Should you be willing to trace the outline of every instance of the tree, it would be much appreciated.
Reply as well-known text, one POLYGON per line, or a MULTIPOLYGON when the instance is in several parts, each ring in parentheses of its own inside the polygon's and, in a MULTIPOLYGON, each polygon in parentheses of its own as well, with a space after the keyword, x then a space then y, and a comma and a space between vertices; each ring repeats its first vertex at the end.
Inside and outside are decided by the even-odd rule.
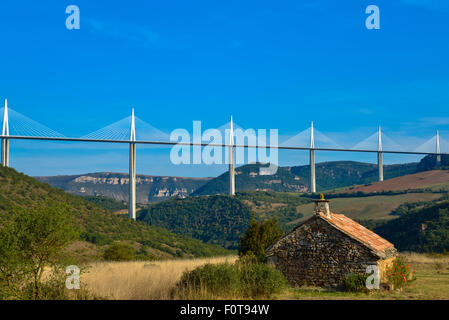
POLYGON ((257 222, 252 218, 250 224, 250 226, 242 238, 239 250, 239 256, 249 255, 253 255, 261 262, 265 262, 266 260, 265 250, 271 245, 277 241, 283 234, 277 219, 273 219, 257 222))
POLYGON ((1 230, 0 237, 0 286, 4 288, 0 294, 8 297, 27 298, 26 289, 31 289, 31 298, 39 300, 43 272, 48 266, 53 270, 66 261, 67 256, 64 251, 65 246, 77 238, 78 234, 74 226, 72 214, 66 206, 50 203, 45 206, 29 210, 19 209, 14 210, 1 230))

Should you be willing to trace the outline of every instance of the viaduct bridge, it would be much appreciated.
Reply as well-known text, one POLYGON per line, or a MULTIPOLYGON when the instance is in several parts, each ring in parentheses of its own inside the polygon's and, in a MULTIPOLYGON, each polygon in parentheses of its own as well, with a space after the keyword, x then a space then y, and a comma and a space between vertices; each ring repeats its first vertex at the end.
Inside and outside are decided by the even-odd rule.
MULTIPOLYGON (((160 139, 136 139, 136 121, 150 126, 135 116, 133 108, 130 116, 115 123, 82 137, 67 137, 9 108, 5 99, 5 105, 0 110, 3 114, 1 141, 1 166, 10 167, 10 140, 51 141, 106 143, 129 144, 129 218, 136 219, 136 148, 137 144, 146 145, 162 145, 167 146, 180 145, 206 147, 216 147, 229 148, 229 195, 235 195, 235 148, 259 148, 258 146, 246 144, 234 144, 234 124, 231 116, 229 128, 229 142, 216 144, 212 143, 178 142, 160 139), (10 133, 10 128, 14 129, 15 133, 10 133), (130 123, 129 128, 125 127, 130 123)), ((321 148, 315 146, 315 130, 312 122, 309 130, 310 145, 306 146, 289 146, 284 144, 264 147, 269 149, 309 151, 310 175, 310 193, 316 192, 315 153, 321 151, 372 153, 377 153, 378 180, 382 182, 384 178, 383 169, 383 154, 437 155, 437 161, 441 161, 441 155, 449 153, 440 151, 440 137, 439 132, 423 145, 428 149, 433 143, 433 151, 417 149, 413 151, 385 150, 382 145, 382 132, 380 126, 376 132, 377 148, 373 149, 356 148, 321 148)))

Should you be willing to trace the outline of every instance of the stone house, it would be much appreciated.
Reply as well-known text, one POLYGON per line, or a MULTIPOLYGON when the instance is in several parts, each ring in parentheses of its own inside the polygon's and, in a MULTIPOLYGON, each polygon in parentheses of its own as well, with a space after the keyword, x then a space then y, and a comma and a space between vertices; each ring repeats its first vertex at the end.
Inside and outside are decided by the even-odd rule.
POLYGON ((385 276, 385 271, 397 255, 397 251, 391 243, 344 215, 332 213, 329 207, 329 200, 320 199, 315 201, 315 210, 314 215, 285 235, 266 250, 268 263, 274 266, 283 273, 291 284, 297 286, 337 287, 343 284, 345 277, 350 274, 365 274, 367 266, 375 265, 379 268, 380 282, 385 276))

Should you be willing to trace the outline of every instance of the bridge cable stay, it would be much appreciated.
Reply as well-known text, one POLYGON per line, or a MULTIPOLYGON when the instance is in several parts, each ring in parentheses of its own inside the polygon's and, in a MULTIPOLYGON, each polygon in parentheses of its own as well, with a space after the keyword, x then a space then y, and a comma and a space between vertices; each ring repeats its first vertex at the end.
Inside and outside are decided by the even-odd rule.
POLYGON ((379 135, 379 128, 377 131, 365 139, 358 143, 349 149, 356 150, 369 150, 386 151, 384 150, 393 151, 401 151, 404 149, 401 145, 397 143, 382 131, 381 130, 379 135), (379 137, 380 135, 381 149, 383 150, 379 150, 379 137))
POLYGON ((55 138, 64 138, 65 136, 58 132, 36 121, 31 119, 12 109, 7 104, 7 100, 6 98, 4 107, 0 108, 0 112, 3 116, 2 127, 2 136, 7 136, 2 138, 1 151, 2 165, 8 167, 10 159, 9 150, 9 137, 13 137, 17 136, 22 137, 32 137, 55 138))
POLYGON ((432 137, 422 144, 413 150, 414 152, 433 153, 445 153, 449 152, 449 143, 442 138, 441 137, 438 130, 437 130, 437 134, 432 137))
MULTIPOLYGON (((312 128, 312 124, 310 127, 287 139, 280 144, 280 146, 287 147, 303 147, 307 148, 310 147, 310 140, 312 128)), ((343 147, 328 136, 314 127, 313 129, 314 143, 314 148, 334 148, 339 149, 343 147)))
POLYGON ((294 136, 289 138, 280 144, 280 146, 287 147, 301 147, 310 148, 309 154, 310 176, 310 182, 309 189, 312 193, 316 192, 316 174, 315 163, 316 165, 315 156, 316 148, 336 148, 338 149, 342 147, 332 139, 325 134, 315 128, 312 120, 310 127, 302 131, 294 136))
MULTIPOLYGON (((131 138, 131 134, 130 129, 133 119, 132 115, 127 117, 113 123, 102 128, 80 137, 80 139, 109 140, 116 140, 129 141, 131 138)), ((135 116, 134 115, 135 141, 141 140, 160 141, 169 141, 169 135, 135 116)))
MULTIPOLYGON (((233 180, 232 179, 232 174, 231 161, 235 172, 235 166, 236 162, 240 164, 243 163, 250 163, 251 155, 256 155, 256 149, 252 148, 248 148, 248 162, 245 162, 244 148, 234 146, 237 145, 244 145, 252 147, 257 147, 257 131, 250 129, 249 131, 234 122, 231 115, 231 120, 217 128, 207 129, 202 133, 201 141, 194 141, 194 142, 210 143, 215 145, 218 144, 228 145, 224 149, 224 154, 222 155, 223 163, 228 164, 228 168, 231 173, 229 177, 230 181, 229 186, 229 194, 235 193, 235 187, 233 189, 231 179, 235 184, 235 175, 233 180)), ((215 153, 218 147, 214 146, 206 147, 204 148, 213 148, 215 153)), ((194 146, 194 148, 200 148, 202 147, 194 146)))
POLYGON ((65 137, 64 135, 28 117, 21 114, 10 108, 6 106, 0 109, 0 113, 5 115, 5 109, 7 116, 7 120, 6 120, 9 125, 9 136, 17 136, 40 137, 65 137))
POLYGON ((356 150, 377 150, 378 179, 378 181, 384 181, 383 158, 383 151, 386 150, 392 151, 390 150, 400 151, 404 149, 397 143, 383 132, 382 131, 380 125, 377 131, 351 148, 351 149, 356 150))

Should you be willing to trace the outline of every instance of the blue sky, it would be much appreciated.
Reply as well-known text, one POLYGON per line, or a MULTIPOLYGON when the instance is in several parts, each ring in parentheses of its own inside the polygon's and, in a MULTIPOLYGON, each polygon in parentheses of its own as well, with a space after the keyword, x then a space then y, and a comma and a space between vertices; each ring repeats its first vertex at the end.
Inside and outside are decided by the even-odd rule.
MULTIPOLYGON (((369 136, 381 125, 386 135, 401 145, 416 147, 432 137, 436 129, 449 142, 449 3, 442 0, 335 1, 331 0, 279 1, 87 1, 50 1, 40 4, 35 1, 5 2, 0 3, 0 30, 2 49, 0 53, 0 99, 7 98, 11 108, 67 136, 80 137, 128 116, 133 106, 139 118, 168 133, 177 128, 192 130, 192 120, 201 120, 204 128, 216 128, 227 122, 231 113, 237 123, 246 128, 276 128, 282 137, 292 136, 306 129, 312 119, 318 129, 342 145, 352 146, 369 136), (365 8, 372 3, 380 7, 381 30, 367 30, 365 8), (75 3, 80 9, 80 30, 67 30, 65 7, 75 3)), ((34 175, 66 174, 100 171, 127 171, 127 148, 105 146, 98 149, 89 146, 20 142, 11 143, 11 164, 19 170, 34 175)), ((138 172, 148 174, 207 176, 223 172, 224 166, 176 166, 169 164, 168 149, 141 148, 138 155, 138 172)), ((318 161, 341 159, 375 161, 375 155, 331 154, 318 155, 318 161)), ((301 164, 307 161, 307 153, 280 156, 280 164, 301 164)), ((386 162, 415 160, 409 157, 386 157, 386 162)))

